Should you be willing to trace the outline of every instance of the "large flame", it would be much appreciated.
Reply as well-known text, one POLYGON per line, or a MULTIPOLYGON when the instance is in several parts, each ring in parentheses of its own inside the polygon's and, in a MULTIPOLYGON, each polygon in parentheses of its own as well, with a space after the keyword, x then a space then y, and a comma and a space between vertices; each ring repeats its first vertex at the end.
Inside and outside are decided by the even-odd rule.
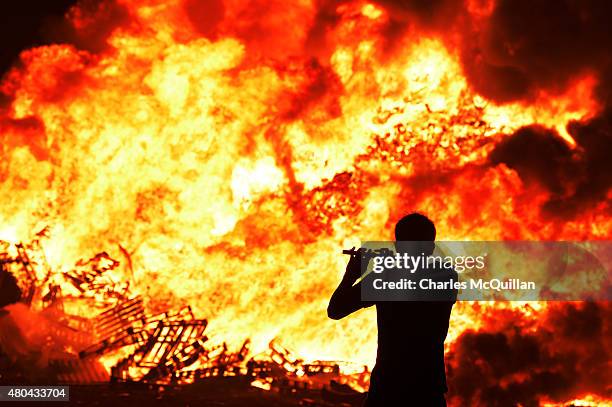
MULTIPOLYGON (((381 57, 383 42, 380 28, 389 16, 385 8, 358 1, 338 6, 339 22, 327 34, 326 48, 303 52, 296 44, 304 42, 306 28, 314 17, 315 5, 308 1, 272 4, 279 12, 265 21, 276 37, 257 36, 257 27, 246 22, 255 18, 238 1, 225 1, 224 16, 215 35, 202 36, 202 28, 188 18, 192 2, 124 1, 130 20, 111 33, 106 50, 92 54, 67 44, 38 47, 22 52, 22 64, 6 76, 1 88, 12 99, 0 118, 2 140, 0 240, 21 241, 48 224, 52 235, 43 245, 51 267, 58 273, 104 248, 122 261, 121 275, 145 298, 151 311, 188 302, 198 316, 210 318, 210 329, 235 344, 251 336, 256 351, 276 337, 306 358, 347 360, 371 365, 376 344, 374 318, 371 309, 338 324, 324 317, 328 299, 342 273, 345 260, 339 250, 358 245, 361 239, 389 239, 394 221, 409 210, 422 210, 438 223, 439 239, 574 239, 610 237, 610 220, 601 207, 563 223, 542 216, 536 209, 549 195, 537 185, 525 185, 512 169, 487 164, 487 155, 503 136, 531 123, 553 128, 572 149, 576 143, 565 127, 569 122, 594 116, 600 108, 593 94, 598 78, 587 72, 559 93, 541 92, 530 101, 499 105, 475 93, 464 77, 456 50, 440 38, 410 31, 398 38, 394 51, 381 57)), ((478 329, 483 308, 515 307, 528 318, 536 319, 545 304, 479 305, 464 303, 456 306, 449 337, 450 345, 465 328, 478 329)), ((76 8, 70 17, 77 28, 89 22, 76 8)))

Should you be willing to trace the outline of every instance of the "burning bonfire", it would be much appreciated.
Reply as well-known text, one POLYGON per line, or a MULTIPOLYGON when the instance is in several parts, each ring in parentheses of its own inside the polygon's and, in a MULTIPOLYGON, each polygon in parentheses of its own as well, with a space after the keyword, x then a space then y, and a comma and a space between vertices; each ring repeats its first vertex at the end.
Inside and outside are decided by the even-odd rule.
MULTIPOLYGON (((90 0, 71 7, 63 22, 51 24, 48 44, 24 50, 0 83, 0 192, 0 282, 7 288, 14 277, 21 293, 19 304, 7 305, 0 320, 2 381, 73 383, 140 382, 162 385, 194 383, 220 377, 241 377, 255 386, 292 393, 314 388, 333 394, 328 399, 352 404, 366 388, 376 346, 373 311, 362 311, 350 322, 333 323, 325 318, 326 303, 345 265, 341 249, 360 245, 360 239, 389 239, 390 226, 405 213, 420 209, 437 222, 439 240, 604 240, 612 238, 610 198, 612 135, 610 33, 606 1, 581 2, 480 0, 422 2, 171 0, 90 0)), ((612 310, 608 302, 461 303, 455 305, 447 344, 450 405, 611 405, 610 360, 612 310)))
POLYGON ((296 357, 278 343, 270 342, 268 351, 257 355, 250 355, 250 340, 246 339, 237 353, 230 351, 226 343, 214 344, 206 334, 207 320, 195 318, 190 305, 177 310, 151 315, 146 312, 142 298, 132 293, 128 284, 115 280, 112 273, 120 264, 103 251, 87 261, 79 261, 71 271, 54 274, 45 259, 40 240, 45 235, 43 230, 32 243, 11 245, 3 241, 3 251, 0 256, 3 273, 18 277, 24 290, 19 289, 15 283, 3 282, 3 294, 11 294, 11 288, 21 298, 21 304, 9 308, 16 321, 6 321, 2 327, 6 336, 3 340, 5 355, 1 366, 5 381, 18 380, 36 383, 41 380, 51 380, 55 383, 83 384, 113 382, 133 382, 164 385, 189 384, 209 378, 228 377, 240 377, 252 385, 266 389, 274 388, 291 393, 300 390, 325 389, 342 401, 359 399, 359 392, 349 387, 363 388, 369 377, 367 365, 360 374, 341 374, 339 363, 317 361, 310 364, 296 357), (18 319, 33 319, 25 333, 19 331, 23 325, 18 319), (94 317, 83 317, 101 307, 108 307, 94 317), (67 312, 67 308, 77 305, 81 314, 67 312), (40 313, 32 314, 24 305, 40 309, 40 313), (26 358, 33 366, 21 364, 26 358), (44 355, 34 352, 26 346, 31 346, 44 355), (38 371, 27 369, 34 366, 38 371))

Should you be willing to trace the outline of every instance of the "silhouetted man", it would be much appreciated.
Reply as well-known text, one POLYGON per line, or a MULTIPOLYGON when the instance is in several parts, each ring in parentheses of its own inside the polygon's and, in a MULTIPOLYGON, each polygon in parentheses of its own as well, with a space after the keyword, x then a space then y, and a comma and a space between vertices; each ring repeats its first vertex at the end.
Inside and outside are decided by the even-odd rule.
MULTIPOLYGON (((451 310, 456 298, 456 290, 439 293, 434 298, 427 293, 420 297, 418 293, 411 298, 420 298, 422 300, 362 302, 361 284, 367 284, 365 279, 355 284, 362 272, 361 255, 353 255, 349 261, 344 277, 331 298, 328 308, 328 316, 333 319, 340 319, 362 308, 377 305, 378 345, 376 364, 372 372, 369 391, 365 406, 369 407, 378 406, 390 407, 399 406, 437 407, 446 405, 444 394, 447 390, 444 359, 444 343, 448 329, 451 310)), ((420 253, 409 253, 413 255, 423 254, 427 257, 433 253, 436 230, 433 222, 423 215, 416 213, 403 217, 395 226, 396 252, 402 252, 402 242, 414 242, 420 253)), ((437 273, 436 279, 457 279, 457 274, 451 269, 443 269, 433 272, 429 270, 418 270, 412 274, 412 278, 424 278, 426 274, 437 273)))

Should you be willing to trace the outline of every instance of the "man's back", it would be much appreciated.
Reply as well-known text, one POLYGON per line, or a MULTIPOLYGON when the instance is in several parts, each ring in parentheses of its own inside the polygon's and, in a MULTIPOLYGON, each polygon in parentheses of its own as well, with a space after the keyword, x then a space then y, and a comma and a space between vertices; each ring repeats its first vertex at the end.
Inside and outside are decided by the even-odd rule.
POLYGON ((453 302, 433 301, 429 302, 413 301, 404 302, 382 302, 377 304, 378 344, 376 365, 372 374, 370 388, 369 405, 392 405, 388 403, 401 401, 405 403, 433 394, 442 394, 447 392, 444 359, 444 342, 448 329, 453 302))
POLYGON ((438 396, 442 397, 447 392, 444 358, 444 342, 447 335, 452 307, 456 300, 457 291, 446 285, 444 289, 422 289, 421 280, 440 284, 458 280, 457 273, 451 268, 420 268, 414 272, 398 269, 389 269, 375 276, 371 274, 366 277, 364 287, 372 285, 371 280, 382 276, 385 281, 397 282, 410 280, 414 285, 414 289, 406 290, 391 297, 395 301, 376 301, 378 334, 377 361, 371 377, 368 406, 445 405, 442 403, 426 404, 421 400, 430 400, 438 396))

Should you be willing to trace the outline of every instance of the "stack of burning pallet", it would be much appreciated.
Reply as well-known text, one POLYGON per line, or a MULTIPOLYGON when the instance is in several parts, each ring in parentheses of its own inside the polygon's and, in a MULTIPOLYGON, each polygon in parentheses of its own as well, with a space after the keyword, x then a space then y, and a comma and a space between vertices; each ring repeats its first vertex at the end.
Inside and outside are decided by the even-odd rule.
POLYGON ((173 311, 155 314, 148 314, 141 296, 131 295, 129 284, 115 279, 111 273, 120 263, 104 252, 86 261, 79 261, 72 270, 53 274, 46 262, 38 239, 29 244, 0 245, 1 273, 11 272, 17 277, 23 293, 22 302, 31 305, 33 301, 39 301, 38 309, 61 326, 56 335, 69 336, 69 342, 78 348, 77 353, 68 351, 64 356, 50 360, 49 364, 58 381, 68 383, 135 382, 163 385, 192 384, 212 378, 240 377, 261 387, 295 395, 313 389, 323 389, 328 392, 355 394, 346 384, 361 388, 367 383, 369 373, 366 369, 357 375, 342 375, 339 363, 332 362, 305 362, 274 341, 270 343, 268 352, 250 358, 250 343, 247 339, 238 351, 230 351, 225 343, 212 345, 205 333, 208 320, 196 318, 189 306, 173 311), (108 304, 107 308, 92 318, 77 317, 64 312, 63 301, 75 297, 99 304, 108 304), (99 361, 110 356, 117 360, 108 373, 99 361), (71 288, 72 294, 65 293, 66 286, 71 288))

